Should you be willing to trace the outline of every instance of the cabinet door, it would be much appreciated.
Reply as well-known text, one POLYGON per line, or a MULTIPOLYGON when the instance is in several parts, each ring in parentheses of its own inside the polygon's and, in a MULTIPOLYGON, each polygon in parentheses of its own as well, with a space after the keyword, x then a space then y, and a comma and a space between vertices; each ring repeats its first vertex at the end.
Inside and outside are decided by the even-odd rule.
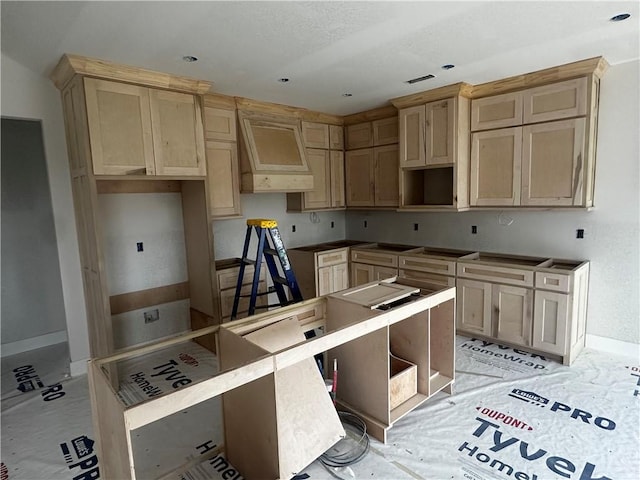
POLYGON ((522 138, 522 127, 509 128, 484 132, 477 132, 472 134, 470 190, 470 204, 474 206, 508 206, 519 205, 520 201, 522 138))
POLYGON ((543 351, 559 355, 564 355, 568 352, 567 335, 569 308, 568 295, 565 294, 536 290, 535 295, 533 330, 533 337, 532 346, 543 351))
POLYGON ((329 149, 329 126, 326 124, 311 122, 306 122, 302 121, 302 134, 305 147, 310 148, 329 149))
POLYGON ((330 151, 330 168, 331 200, 331 207, 345 207, 345 171, 344 152, 340 151, 330 151))
POLYGON ((518 126, 522 124, 523 114, 523 92, 515 92, 501 95, 471 100, 471 130, 474 131, 518 126))
POLYGON ((304 193, 304 208, 309 210, 327 208, 331 207, 331 189, 330 166, 329 151, 316 149, 306 149, 307 157, 307 161, 313 175, 314 189, 304 193))
POLYGON ((492 290, 493 325, 496 330, 496 337, 499 339, 525 346, 529 346, 531 342, 532 300, 532 296, 533 290, 517 287, 502 285, 493 285, 492 290))
POLYGON ((346 202, 347 206, 374 206, 375 202, 374 198, 374 181, 375 181, 373 149, 362 149, 364 150, 347 151, 345 157, 346 191, 346 202))
POLYGON ((333 287, 332 293, 349 288, 349 272, 348 263, 344 263, 332 266, 332 275, 333 287))
POLYGON ((492 336, 491 321, 491 300, 492 284, 488 283, 464 279, 457 279, 457 327, 465 332, 483 334, 481 335, 492 336))
POLYGON ((204 176, 206 172, 204 138, 201 109, 198 99, 192 95, 181 93, 150 89, 149 93, 152 124, 154 152, 157 175, 196 176, 204 176))
POLYGON ((379 146, 398 143, 398 117, 392 117, 389 118, 372 121, 373 137, 374 146, 379 146))
POLYGON ((425 165, 449 164, 454 162, 454 117, 456 98, 452 98, 441 101, 433 102, 426 105, 425 143, 426 147, 425 165))
POLYGON ((210 107, 204 107, 205 117, 205 136, 206 140, 217 140, 235 142, 237 138, 236 123, 236 111, 210 107))
POLYGON ((333 266, 328 266, 326 267, 322 267, 317 269, 317 275, 316 296, 323 296, 334 292, 333 277, 333 266))
POLYGON ((329 125, 329 148, 332 150, 344 150, 344 128, 340 125, 329 125))
POLYGON ((425 117, 426 113, 424 105, 399 110, 399 142, 400 146, 399 159, 400 167, 405 168, 425 166, 425 117))
POLYGON ((374 181, 375 206, 398 206, 399 202, 399 183, 398 145, 390 145, 383 147, 378 147, 374 148, 375 169, 374 181))
POLYGON ((527 126, 523 127, 522 184, 521 201, 522 205, 557 206, 578 206, 584 204, 584 176, 585 162, 584 153, 585 119, 581 118, 527 126))
POLYGON ((374 281, 374 266, 370 265, 352 262, 351 265, 351 286, 354 287, 374 281))
POLYGON ((587 103, 587 77, 576 79, 530 89, 523 92, 524 98, 524 124, 550 121, 586 115, 587 103))
POLYGON ((219 142, 207 141, 206 147, 209 212, 213 218, 223 218, 241 215, 237 146, 236 142, 219 142))
POLYGON ((155 168, 149 99, 149 89, 128 84, 85 78, 84 80, 88 125, 94 174, 98 175, 155 174, 155 168))
POLYGON ((373 134, 371 121, 359 124, 346 126, 346 149, 348 150, 371 147, 373 146, 373 134))

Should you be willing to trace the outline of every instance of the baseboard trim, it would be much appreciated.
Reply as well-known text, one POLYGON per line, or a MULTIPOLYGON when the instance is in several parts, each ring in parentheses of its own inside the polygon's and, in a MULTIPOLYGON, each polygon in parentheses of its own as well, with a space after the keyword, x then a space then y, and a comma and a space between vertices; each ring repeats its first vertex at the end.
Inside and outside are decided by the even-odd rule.
POLYGON ((61 331, 55 332, 43 335, 1 345, 1 357, 5 357, 56 344, 69 341, 68 340, 66 329, 61 331))
POLYGON ((586 334, 586 346, 590 348, 617 355, 634 358, 636 361, 640 361, 640 344, 626 342, 609 338, 591 334, 586 334))

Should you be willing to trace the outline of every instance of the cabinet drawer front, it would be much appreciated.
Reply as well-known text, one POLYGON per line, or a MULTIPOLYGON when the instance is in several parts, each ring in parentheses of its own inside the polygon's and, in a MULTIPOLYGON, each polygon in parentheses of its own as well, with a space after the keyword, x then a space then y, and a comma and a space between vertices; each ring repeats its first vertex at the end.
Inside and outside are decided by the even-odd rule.
POLYGON ((586 115, 587 99, 587 77, 571 80, 530 89, 524 92, 524 124, 533 123, 574 117, 586 115))
POLYGON ((428 272, 400 269, 399 272, 399 277, 435 285, 439 285, 447 287, 455 287, 455 278, 451 276, 447 276, 428 272))
POLYGON ((348 262, 348 249, 343 249, 343 250, 327 252, 328 253, 319 253, 317 256, 317 267, 319 268, 348 262))
POLYGON ((458 263, 457 268, 457 276, 472 279, 485 280, 491 282, 521 286, 526 286, 533 287, 534 272, 532 271, 514 268, 502 267, 490 265, 478 264, 458 263))
POLYGON ((415 270, 434 273, 444 275, 455 276, 455 262, 451 261, 441 260, 422 257, 411 257, 399 256, 399 268, 410 270, 415 270))
POLYGON ((472 100, 471 105, 471 130, 474 131, 515 126, 521 125, 523 116, 523 97, 522 92, 516 92, 507 94, 472 100))
POLYGON ((392 267, 398 267, 398 256, 394 254, 356 250, 351 250, 351 261, 372 265, 376 265, 392 267))
POLYGON ((540 289, 568 293, 570 286, 570 276, 568 275, 559 274, 543 272, 535 272, 535 288, 540 289))
MULTIPOLYGON (((233 296, 239 273, 239 267, 217 271, 218 279, 218 290, 232 289, 231 295, 233 296)), ((245 268, 242 285, 252 283, 254 272, 254 266, 248 264, 245 268)), ((260 277, 260 281, 265 281, 265 273, 266 265, 261 265, 260 277)))

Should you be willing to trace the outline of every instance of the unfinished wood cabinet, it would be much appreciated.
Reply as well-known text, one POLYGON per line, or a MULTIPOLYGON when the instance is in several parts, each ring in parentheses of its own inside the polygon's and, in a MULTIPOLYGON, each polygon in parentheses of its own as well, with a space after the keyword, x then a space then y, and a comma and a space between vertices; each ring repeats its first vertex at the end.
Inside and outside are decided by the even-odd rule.
POLYGON ((204 123, 206 147, 209 211, 212 219, 234 218, 242 215, 240 196, 240 179, 237 138, 235 104, 231 98, 213 95, 205 95, 204 100, 204 123))
POLYGON ((314 189, 308 192, 287 193, 287 211, 297 212, 341 209, 345 208, 344 156, 344 152, 307 148, 307 158, 314 180, 314 189))
POLYGON ((330 149, 329 125, 315 122, 310 122, 302 121, 302 132, 305 148, 322 149, 330 149))
POLYGON ((398 127, 399 129, 398 118, 394 116, 389 118, 381 119, 372 121, 373 141, 373 146, 380 146, 392 144, 397 144, 399 140, 398 127))
POLYGON ((200 100, 196 96, 184 93, 167 91, 92 78, 84 78, 84 86, 86 101, 87 123, 91 144, 93 171, 94 175, 149 175, 204 176, 206 172, 202 118, 200 100))
MULTIPOLYGON (((202 117, 199 96, 210 87, 208 83, 77 56, 64 55, 51 76, 61 91, 87 314, 91 357, 106 355, 116 348, 128 347, 189 329, 189 324, 213 324, 219 321, 213 253, 212 229, 208 212, 202 117), (142 250, 145 246, 151 250, 134 262, 126 260, 123 248, 114 248, 113 242, 123 232, 101 212, 116 207, 132 223, 159 218, 171 226, 170 233, 161 229, 125 248, 142 250), (157 310, 160 321, 148 329, 131 329, 130 318, 143 319, 143 311, 157 310), (171 259, 161 273, 153 269, 158 265, 149 263, 156 251, 166 251, 166 257, 171 259), (150 244, 166 234, 170 234, 171 242, 150 244), (127 274, 125 270, 140 265, 140 275, 127 274), (127 203, 126 195, 136 193, 136 203, 127 203), (145 204, 144 213, 137 211, 145 204), (171 84, 177 91, 169 91, 171 84)), ((117 372, 111 371, 113 381, 117 380, 117 372)))
POLYGON ((342 290, 349 287, 349 248, 334 248, 322 246, 311 246, 288 249, 288 254, 304 299, 322 296, 342 290))
POLYGON ((346 206, 351 207, 394 207, 398 205, 398 148, 396 144, 387 146, 350 151, 346 152, 345 164, 346 196, 346 206))
POLYGON ((594 74, 579 78, 496 96, 472 100, 472 145, 471 149, 470 202, 471 206, 552 207, 590 207, 593 203, 595 144, 599 80, 594 74))
POLYGON ((374 146, 373 129, 371 122, 366 122, 358 124, 350 125, 345 127, 346 133, 345 149, 350 150, 373 147, 374 146))
POLYGON ((399 277, 414 281, 416 286, 427 285, 436 285, 442 287, 454 287, 456 274, 456 260, 473 252, 449 249, 426 247, 421 247, 404 253, 399 254, 398 259, 399 277))
POLYGON ((400 208, 409 210, 440 209, 460 209, 468 206, 467 174, 469 148, 468 133, 469 100, 461 95, 406 108, 399 109, 400 141, 399 166, 401 170, 400 177, 400 208))
POLYGON ((455 336, 454 319, 455 301, 454 288, 426 291, 422 293, 426 296, 421 300, 420 289, 404 285, 400 279, 397 283, 375 282, 331 295, 327 308, 327 332, 339 331, 363 318, 375 317, 377 307, 399 314, 403 308, 410 309, 429 298, 439 297, 438 305, 400 320, 391 322, 388 327, 375 330, 359 338, 330 350, 328 356, 337 359, 340 381, 337 397, 340 406, 361 416, 367 425, 367 432, 379 441, 386 442, 387 433, 394 423, 441 390, 452 394, 455 366, 454 341, 455 336), (409 301, 403 306, 392 306, 403 298, 409 301))
POLYGON ((479 252, 463 257, 457 262, 457 296, 458 302, 457 327, 459 332, 493 339, 512 345, 560 357, 565 364, 570 364, 584 347, 589 262, 500 255, 479 252))
POLYGON ((402 245, 380 244, 373 243, 352 247, 350 252, 351 286, 356 286, 393 277, 398 276, 399 254, 403 252, 414 251, 416 247, 402 245))
POLYGON ((344 129, 342 125, 329 125, 329 147, 331 150, 335 150, 344 151, 344 129))

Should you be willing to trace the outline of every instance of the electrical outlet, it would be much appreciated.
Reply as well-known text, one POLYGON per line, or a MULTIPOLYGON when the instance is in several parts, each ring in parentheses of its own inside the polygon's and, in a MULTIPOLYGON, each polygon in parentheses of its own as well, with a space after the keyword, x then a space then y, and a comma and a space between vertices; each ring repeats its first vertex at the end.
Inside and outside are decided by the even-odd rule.
POLYGON ((414 228, 413 226, 414 231, 418 231, 419 227, 419 224, 418 223, 414 223, 414 228))
POLYGON ((477 234, 477 227, 476 225, 472 225, 471 229, 471 233, 473 234, 477 234))
POLYGON ((368 224, 368 223, 365 219, 364 224, 364 228, 367 228, 368 224))
POLYGON ((158 308, 153 310, 143 312, 145 324, 151 323, 159 320, 159 312, 158 308))
POLYGON ((331 228, 334 228, 334 221, 331 221, 331 228))
POLYGON ((583 239, 584 237, 584 229, 577 229, 576 232, 576 238, 579 239, 583 239))
POLYGON ((143 242, 137 242, 136 246, 137 250, 137 252, 142 252, 144 248, 143 247, 143 242))
POLYGON ((294 225, 292 225, 292 232, 294 232, 295 234, 296 230, 296 226, 294 225))

